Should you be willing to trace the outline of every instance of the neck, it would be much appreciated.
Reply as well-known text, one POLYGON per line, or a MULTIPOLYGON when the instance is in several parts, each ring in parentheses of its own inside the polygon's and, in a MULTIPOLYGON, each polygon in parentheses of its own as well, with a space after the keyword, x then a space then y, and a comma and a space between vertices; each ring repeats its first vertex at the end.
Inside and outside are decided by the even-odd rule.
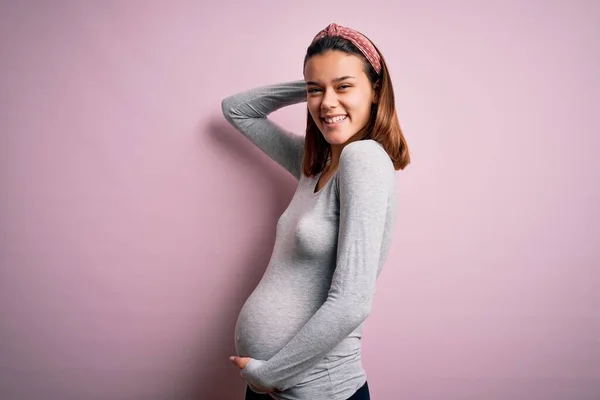
POLYGON ((332 169, 337 168, 338 164, 339 164, 339 160, 343 146, 337 145, 332 145, 330 148, 330 161, 327 167, 327 168, 331 170, 332 169))

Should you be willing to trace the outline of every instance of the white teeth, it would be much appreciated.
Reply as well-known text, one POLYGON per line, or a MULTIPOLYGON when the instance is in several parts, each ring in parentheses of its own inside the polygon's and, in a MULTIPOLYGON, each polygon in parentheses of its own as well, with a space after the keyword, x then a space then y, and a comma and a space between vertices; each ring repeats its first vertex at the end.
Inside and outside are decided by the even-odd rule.
POLYGON ((347 118, 347 115, 343 115, 345 116, 338 116, 331 118, 327 118, 325 119, 327 123, 336 123, 341 121, 347 118))

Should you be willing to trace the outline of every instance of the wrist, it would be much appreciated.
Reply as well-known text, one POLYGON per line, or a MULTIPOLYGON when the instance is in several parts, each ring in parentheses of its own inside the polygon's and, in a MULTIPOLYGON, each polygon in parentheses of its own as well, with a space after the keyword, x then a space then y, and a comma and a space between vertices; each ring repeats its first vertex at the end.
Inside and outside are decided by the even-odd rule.
POLYGON ((245 380, 250 384, 268 390, 272 390, 273 388, 270 382, 265 382, 264 378, 261 376, 260 371, 261 367, 264 365, 265 361, 251 358, 244 368, 240 370, 240 373, 245 380))

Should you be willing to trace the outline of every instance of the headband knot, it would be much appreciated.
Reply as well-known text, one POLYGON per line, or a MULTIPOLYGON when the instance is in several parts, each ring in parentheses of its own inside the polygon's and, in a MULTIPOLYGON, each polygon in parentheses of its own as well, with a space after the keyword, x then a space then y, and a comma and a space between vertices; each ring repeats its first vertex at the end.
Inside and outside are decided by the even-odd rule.
POLYGON ((327 31, 327 35, 330 36, 339 36, 341 32, 340 31, 340 26, 335 23, 331 23, 327 28, 325 28, 327 31))
POLYGON ((331 23, 317 34, 314 38, 311 44, 324 37, 340 37, 350 41, 359 49, 373 67, 378 74, 381 74, 381 70, 382 68, 380 56, 371 41, 358 31, 339 25, 335 23, 331 23))

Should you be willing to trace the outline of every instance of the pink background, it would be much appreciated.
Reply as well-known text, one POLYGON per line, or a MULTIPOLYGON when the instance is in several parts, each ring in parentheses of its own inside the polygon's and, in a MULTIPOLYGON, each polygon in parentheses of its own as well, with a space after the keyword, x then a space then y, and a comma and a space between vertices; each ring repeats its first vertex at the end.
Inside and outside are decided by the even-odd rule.
MULTIPOLYGON (((8 400, 67 399, 243 399, 244 383, 227 359, 233 352, 233 329, 240 306, 260 278, 272 250, 275 222, 294 192, 294 180, 224 122, 219 104, 223 97, 254 86, 302 78, 302 61, 307 44, 318 31, 332 21, 364 31, 381 49, 391 68, 401 122, 412 150, 413 164, 397 175, 401 191, 397 233, 365 331, 364 362, 374 399, 448 400, 469 399, 567 400, 600 398, 600 174, 597 158, 600 141, 600 3, 592 1, 395 1, 303 1, 272 1, 167 1, 1 2, 0 16, 0 398, 8 400)), ((305 121, 304 104, 273 113, 274 119, 302 135, 305 121)))

